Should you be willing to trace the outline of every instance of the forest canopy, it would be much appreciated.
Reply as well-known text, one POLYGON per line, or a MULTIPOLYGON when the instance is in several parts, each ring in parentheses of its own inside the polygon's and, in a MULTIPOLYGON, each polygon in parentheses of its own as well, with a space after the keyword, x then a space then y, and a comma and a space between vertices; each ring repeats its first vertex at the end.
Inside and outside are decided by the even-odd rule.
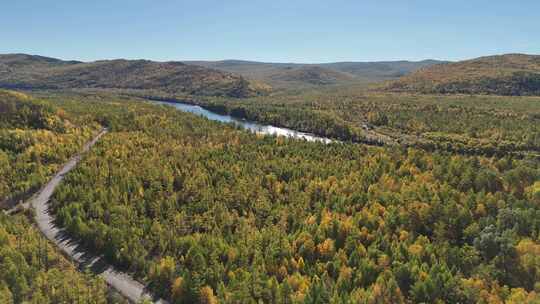
POLYGON ((95 123, 80 125, 74 124, 68 114, 60 108, 54 106, 47 102, 38 100, 22 93, 0 90, 0 207, 9 207, 28 197, 32 192, 36 190, 70 157, 81 148, 82 144, 100 129, 99 124, 95 123))
MULTIPOLYGON (((28 95, 11 91, 0 91, 0 208, 8 208, 26 199, 38 189, 58 170, 60 166, 81 149, 82 144, 102 127, 92 120, 84 121, 78 116, 66 113, 63 109, 45 101, 33 98, 28 95)), ((32 224, 33 212, 25 212, 7 216, 0 210, 0 303, 34 303, 38 304, 57 303, 123 303, 122 299, 110 293, 104 281, 90 272, 82 272, 56 250, 53 246, 32 224)))
POLYGON ((73 98, 55 102, 70 113, 87 113, 86 119, 104 122, 112 129, 92 150, 79 167, 69 174, 52 199, 52 210, 61 226, 91 249, 103 253, 108 261, 146 281, 152 291, 176 303, 465 303, 534 303, 538 301, 540 265, 538 261, 540 218, 540 166, 535 158, 507 156, 501 157, 470 156, 440 151, 430 152, 415 148, 375 147, 346 143, 325 144, 251 134, 166 107, 122 100, 113 102, 86 100, 84 105, 73 98))
POLYGON ((93 303, 97 304, 108 303, 107 288, 104 281, 89 273, 81 273, 68 261, 33 227, 25 215, 7 216, 0 212, 0 303, 33 303, 37 304, 72 303, 93 303))
POLYGON ((188 102, 199 104, 211 110, 246 119, 294 129, 348 141, 407 146, 432 151, 448 151, 461 154, 490 155, 504 156, 510 154, 540 156, 540 97, 532 97, 440 95, 423 95, 371 92, 362 87, 349 86, 297 92, 290 92, 248 99, 235 100, 229 99, 195 99, 188 102))

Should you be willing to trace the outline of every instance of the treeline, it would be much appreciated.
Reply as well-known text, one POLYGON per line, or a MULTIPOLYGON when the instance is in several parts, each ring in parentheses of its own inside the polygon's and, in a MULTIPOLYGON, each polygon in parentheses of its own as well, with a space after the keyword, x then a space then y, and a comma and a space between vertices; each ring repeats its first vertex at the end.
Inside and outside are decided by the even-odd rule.
POLYGON ((80 126, 73 124, 67 114, 61 109, 53 106, 48 103, 34 99, 21 93, 6 91, 0 91, 0 208, 9 207, 26 198, 32 192, 37 189, 54 173, 58 170, 60 165, 79 150, 84 142, 88 140, 100 127, 96 124, 80 126))
POLYGON ((540 73, 518 72, 504 78, 482 78, 472 82, 457 82, 446 84, 435 85, 430 88, 424 88, 424 93, 439 94, 489 94, 515 96, 536 96, 540 95, 540 73))
POLYGON ((332 89, 291 94, 277 94, 272 96, 241 100, 216 99, 196 102, 208 108, 238 117, 314 133, 318 135, 336 138, 346 141, 396 143, 406 146, 420 147, 425 149, 473 154, 495 155, 518 154, 540 154, 540 98, 534 97, 466 96, 437 96, 367 93, 364 89, 351 87, 338 90, 332 89))
POLYGON ((167 108, 138 103, 87 103, 83 106, 71 102, 64 105, 71 111, 96 111, 95 120, 107 118, 113 129, 68 176, 55 193, 51 203, 59 224, 90 248, 104 254, 108 261, 148 280, 151 290, 177 303, 538 303, 540 289, 540 163, 529 158, 463 156, 440 152, 430 153, 415 149, 366 147, 361 145, 312 143, 281 138, 262 137, 167 108))
POLYGON ((461 81, 450 81, 446 82, 428 81, 422 81, 417 83, 411 82, 396 82, 388 86, 388 90, 402 92, 411 92, 427 94, 486 94, 510 96, 540 96, 540 73, 524 72, 516 72, 506 76, 498 77, 480 77, 476 79, 465 79, 461 81))
POLYGON ((297 109, 293 111, 289 108, 285 106, 277 106, 279 107, 259 105, 255 108, 243 105, 230 105, 227 103, 208 103, 203 106, 211 111, 232 116, 237 118, 266 123, 273 125, 285 127, 299 131, 313 133, 320 136, 340 139, 348 141, 360 142, 365 139, 359 127, 352 127, 335 115, 328 113, 310 111, 310 109, 297 109))

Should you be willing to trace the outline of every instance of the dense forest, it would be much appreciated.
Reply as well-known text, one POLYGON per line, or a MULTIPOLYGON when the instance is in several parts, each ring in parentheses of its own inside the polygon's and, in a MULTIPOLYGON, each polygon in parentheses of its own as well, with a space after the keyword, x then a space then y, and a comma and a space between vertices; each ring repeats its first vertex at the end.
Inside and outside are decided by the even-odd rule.
MULTIPOLYGON (((25 198, 44 183, 70 156, 80 149, 82 143, 97 130, 98 125, 93 123, 79 127, 70 121, 71 117, 61 109, 47 102, 34 99, 24 94, 14 92, 0 91, 0 201, 6 208, 25 198)), ((0 211, 0 303, 34 303, 38 304, 55 303, 112 303, 122 301, 121 298, 110 297, 104 281, 89 273, 81 273, 46 240, 32 224, 29 219, 32 215, 30 212, 9 216, 0 211)))
POLYGON ((89 273, 81 273, 49 244, 31 224, 25 215, 7 216, 0 212, 0 303, 8 304, 13 303, 51 304, 60 303, 113 303, 113 299, 108 297, 104 281, 89 273))
POLYGON ((24 94, 6 91, 0 91, 0 206, 7 207, 18 202, 37 189, 72 155, 79 150, 83 143, 89 139, 99 128, 99 124, 79 125, 73 124, 62 109, 54 107, 47 103, 35 100, 24 94))
POLYGON ((422 148, 429 151, 442 150, 464 154, 504 155, 509 154, 519 154, 540 155, 540 97, 418 95, 382 93, 370 92, 361 87, 350 86, 307 91, 281 93, 270 96, 238 100, 225 99, 189 100, 211 110, 247 119, 300 130, 347 141, 395 144, 422 148))
MULTIPOLYGON (((325 144, 251 134, 166 107, 112 98, 84 99, 60 97, 53 102, 87 123, 100 122, 111 129, 56 191, 51 203, 58 222, 90 249, 103 253, 108 261, 148 282, 150 289, 176 303, 537 303, 540 299, 540 163, 533 157, 507 155, 499 157, 464 155, 396 146, 375 147, 346 143, 325 144)), ((421 122, 432 111, 439 113, 427 129, 431 131, 454 131, 481 140, 493 131, 493 140, 538 143, 538 126, 533 115, 525 110, 533 105, 529 98, 516 107, 512 100, 498 99, 473 106, 464 101, 443 99, 440 108, 428 108, 429 102, 421 98, 417 108, 427 107, 413 118, 421 122), (449 121, 478 128, 474 131, 448 125, 449 121), (492 120, 487 113, 501 113, 492 120)), ((372 123, 394 125, 406 120, 409 112, 398 114, 412 102, 382 104, 392 110, 384 117, 373 117, 372 123)), ((345 116, 345 112, 329 111, 331 115, 345 116)), ((290 111, 300 111, 291 102, 290 111)))

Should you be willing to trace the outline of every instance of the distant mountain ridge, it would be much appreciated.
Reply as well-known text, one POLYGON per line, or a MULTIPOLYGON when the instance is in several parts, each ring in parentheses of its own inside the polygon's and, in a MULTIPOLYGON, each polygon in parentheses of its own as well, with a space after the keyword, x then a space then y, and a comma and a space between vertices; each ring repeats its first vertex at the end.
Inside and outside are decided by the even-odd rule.
POLYGON ((313 64, 283 63, 274 63, 238 60, 224 60, 222 61, 185 61, 185 63, 198 65, 206 67, 239 74, 246 78, 264 82, 278 88, 285 88, 297 85, 322 85, 343 84, 355 82, 359 82, 368 83, 396 79, 424 67, 445 62, 436 60, 410 61, 355 62, 344 62, 313 64))
POLYGON ((483 94, 506 95, 540 95, 540 55, 511 54, 484 57, 451 63, 432 65, 421 69, 396 81, 392 82, 385 86, 386 91, 445 94, 483 94))
POLYGON ((292 89, 332 85, 340 85, 377 82, 397 79, 401 76, 444 61, 428 60, 415 62, 409 61, 359 62, 344 62, 313 64, 283 63, 271 63, 237 60, 212 61, 158 62, 146 60, 128 60, 122 59, 93 61, 95 62, 68 61, 43 56, 23 54, 0 55, 0 88, 15 89, 46 89, 51 90, 80 89, 128 90, 148 95, 173 96, 191 95, 200 96, 249 97, 269 93, 272 87, 279 89, 292 89))
POLYGON ((149 91, 165 94, 178 95, 180 94, 210 96, 247 97, 263 93, 268 87, 247 80, 242 76, 231 73, 180 62, 157 62, 146 60, 104 60, 92 62, 64 61, 59 59, 40 56, 23 54, 0 55, 0 87, 11 89, 84 89, 90 88, 103 89, 119 89, 149 91))

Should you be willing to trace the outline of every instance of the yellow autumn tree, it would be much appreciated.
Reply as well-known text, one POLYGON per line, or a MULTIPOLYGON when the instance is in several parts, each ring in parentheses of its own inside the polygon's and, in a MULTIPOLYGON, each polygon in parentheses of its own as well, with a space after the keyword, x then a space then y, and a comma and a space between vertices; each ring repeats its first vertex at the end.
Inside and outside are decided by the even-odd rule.
POLYGON ((199 299, 201 304, 216 304, 218 303, 218 299, 217 298, 214 294, 213 289, 209 286, 205 286, 200 289, 200 294, 199 299))

